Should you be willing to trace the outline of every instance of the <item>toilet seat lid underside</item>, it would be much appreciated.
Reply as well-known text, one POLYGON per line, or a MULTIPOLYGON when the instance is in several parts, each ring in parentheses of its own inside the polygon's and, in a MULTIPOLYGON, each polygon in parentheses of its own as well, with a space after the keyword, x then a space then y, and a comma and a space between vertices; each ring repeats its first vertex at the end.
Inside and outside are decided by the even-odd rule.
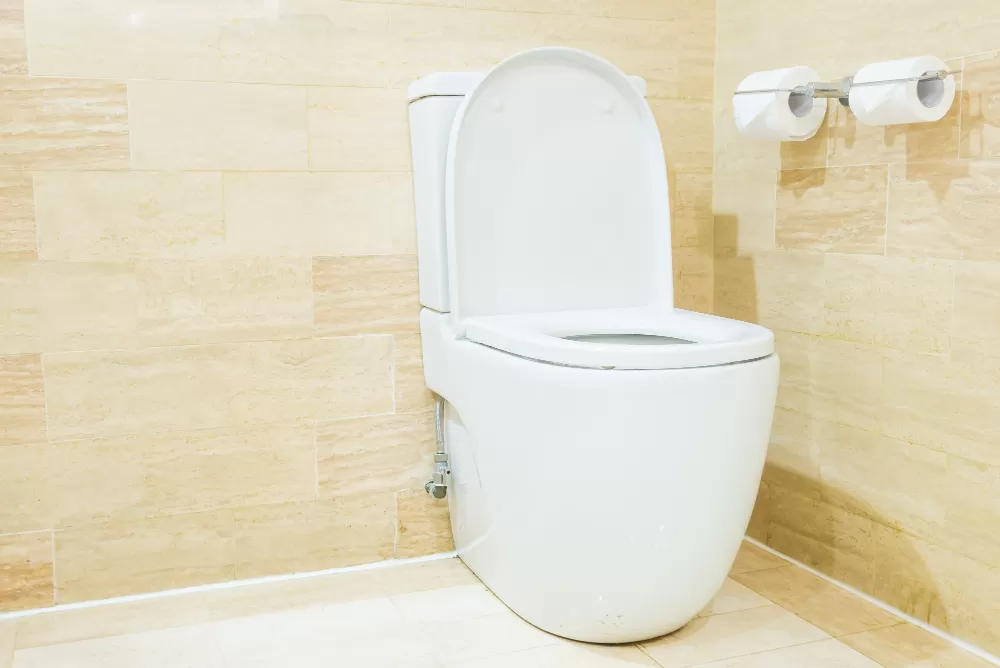
POLYGON ((450 139, 446 172, 445 199, 452 327, 462 336, 468 317, 673 304, 669 197, 662 145, 654 117, 644 98, 620 70, 597 56, 570 48, 548 47, 524 52, 496 65, 466 97, 457 112, 450 139))
POLYGON ((586 311, 572 311, 472 318, 466 321, 466 337, 474 342, 529 359, 566 366, 606 369, 673 369, 718 366, 748 361, 768 356, 774 351, 773 334, 766 327, 721 317, 666 307, 648 307, 586 311))

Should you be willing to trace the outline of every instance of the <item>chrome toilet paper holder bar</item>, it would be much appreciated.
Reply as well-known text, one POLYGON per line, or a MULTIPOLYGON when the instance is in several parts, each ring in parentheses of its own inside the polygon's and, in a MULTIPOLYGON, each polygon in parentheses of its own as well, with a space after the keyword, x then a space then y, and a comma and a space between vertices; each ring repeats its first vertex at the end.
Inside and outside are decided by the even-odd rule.
POLYGON ((910 77, 857 83, 853 81, 854 77, 849 76, 835 82, 814 82, 790 88, 757 89, 753 90, 735 91, 734 95, 787 92, 793 95, 814 98, 837 98, 844 107, 849 106, 849 93, 852 87, 862 87, 918 81, 943 80, 950 76, 959 72, 956 70, 930 70, 921 75, 910 77))

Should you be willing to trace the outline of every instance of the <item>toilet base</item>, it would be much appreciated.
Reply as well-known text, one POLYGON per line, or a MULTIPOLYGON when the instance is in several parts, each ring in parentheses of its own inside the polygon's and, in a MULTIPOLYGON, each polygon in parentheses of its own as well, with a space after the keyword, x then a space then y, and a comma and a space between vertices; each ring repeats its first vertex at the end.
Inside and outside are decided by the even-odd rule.
POLYGON ((450 336, 442 314, 425 311, 421 317, 427 384, 448 402, 445 417, 446 441, 453 471, 449 495, 456 546, 461 558, 500 599, 530 623, 556 635, 589 642, 618 643, 645 640, 679 629, 707 605, 727 576, 747 526, 760 481, 777 390, 778 359, 774 355, 744 363, 688 369, 617 371, 565 367, 531 361, 450 336))

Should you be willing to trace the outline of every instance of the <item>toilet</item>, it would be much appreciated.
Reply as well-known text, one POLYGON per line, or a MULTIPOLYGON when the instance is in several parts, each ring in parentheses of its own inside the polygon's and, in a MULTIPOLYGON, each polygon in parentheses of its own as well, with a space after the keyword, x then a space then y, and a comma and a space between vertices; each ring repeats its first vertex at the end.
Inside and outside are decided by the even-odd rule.
POLYGON ((596 56, 571 48, 547 47, 516 54, 485 73, 439 73, 417 80, 409 89, 419 265, 423 359, 426 383, 443 401, 443 434, 450 472, 447 494, 457 554, 506 605, 534 626, 565 638, 598 643, 634 642, 669 633, 688 623, 709 603, 726 578, 747 527, 760 482, 776 398, 779 365, 770 331, 757 325, 674 308, 668 178, 660 136, 645 97, 645 83, 596 56))

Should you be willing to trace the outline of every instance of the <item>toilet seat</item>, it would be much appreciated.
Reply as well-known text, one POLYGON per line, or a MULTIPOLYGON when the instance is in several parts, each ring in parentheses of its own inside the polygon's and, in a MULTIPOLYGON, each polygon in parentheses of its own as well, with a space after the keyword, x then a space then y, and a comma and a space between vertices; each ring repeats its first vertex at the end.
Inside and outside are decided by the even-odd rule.
POLYGON ((773 354, 773 334, 765 328, 749 323, 667 307, 629 308, 557 312, 479 317, 467 319, 465 336, 474 342, 528 359, 566 366, 609 369, 677 369, 725 365, 758 359, 773 354))

